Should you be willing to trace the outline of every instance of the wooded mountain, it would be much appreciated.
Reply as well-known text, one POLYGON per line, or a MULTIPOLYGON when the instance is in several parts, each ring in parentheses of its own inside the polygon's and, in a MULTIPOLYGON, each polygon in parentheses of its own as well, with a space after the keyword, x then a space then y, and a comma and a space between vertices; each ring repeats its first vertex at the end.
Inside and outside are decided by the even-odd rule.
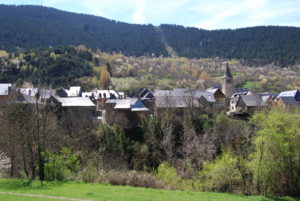
POLYGON ((120 52, 126 55, 133 56, 140 56, 144 55, 149 56, 167 56, 176 55, 191 58, 216 57, 227 58, 235 58, 244 60, 249 64, 258 64, 273 63, 284 66, 294 64, 300 62, 300 28, 292 27, 266 26, 237 29, 233 30, 229 29, 225 30, 206 30, 173 25, 162 25, 158 27, 151 25, 143 25, 129 24, 90 15, 78 14, 62 11, 52 8, 37 6, 16 6, 0 5, 0 48, 9 51, 13 51, 17 47, 28 49, 39 47, 43 47, 63 45, 78 45, 82 44, 94 49, 98 48, 103 51, 108 52, 120 52))

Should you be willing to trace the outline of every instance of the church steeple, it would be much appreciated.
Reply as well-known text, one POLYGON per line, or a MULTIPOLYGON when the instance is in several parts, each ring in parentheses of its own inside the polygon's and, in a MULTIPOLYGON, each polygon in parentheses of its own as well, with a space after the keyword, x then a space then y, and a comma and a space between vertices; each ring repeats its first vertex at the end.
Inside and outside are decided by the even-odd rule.
POLYGON ((229 65, 227 62, 224 72, 224 76, 222 78, 222 91, 226 97, 230 97, 233 93, 233 77, 230 71, 229 65))
POLYGON ((232 74, 231 73, 229 68, 229 64, 227 62, 226 67, 224 73, 224 77, 233 78, 232 74))

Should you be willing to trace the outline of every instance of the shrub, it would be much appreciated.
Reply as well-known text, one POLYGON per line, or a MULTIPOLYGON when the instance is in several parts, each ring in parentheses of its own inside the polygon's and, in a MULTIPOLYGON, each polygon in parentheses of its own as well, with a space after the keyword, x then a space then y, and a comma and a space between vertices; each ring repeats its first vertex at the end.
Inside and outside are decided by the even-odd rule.
POLYGON ((138 187, 157 188, 165 188, 165 186, 160 182, 151 174, 143 172, 139 172, 135 171, 125 172, 111 171, 103 175, 103 182, 114 185, 125 185, 138 187))
POLYGON ((86 182, 94 182, 98 179, 99 175, 99 172, 98 172, 96 167, 89 164, 86 168, 83 169, 81 173, 82 175, 82 180, 86 182))
POLYGON ((182 181, 181 177, 179 175, 178 177, 177 171, 174 167, 170 166, 167 162, 164 162, 160 164, 156 171, 156 178, 172 188, 173 188, 177 189, 182 181))
POLYGON ((78 156, 72 153, 69 149, 65 148, 63 148, 60 153, 61 154, 57 154, 48 152, 43 153, 47 162, 45 164, 45 180, 50 181, 56 180, 61 181, 65 180, 70 174, 72 172, 76 172, 79 164, 78 157, 78 156))
POLYGON ((238 188, 238 187, 242 185, 242 176, 238 168, 238 158, 233 156, 231 153, 223 153, 223 154, 216 158, 214 161, 210 162, 204 162, 204 166, 203 168, 199 173, 200 182, 202 183, 202 190, 207 191, 229 192, 233 192, 233 190, 238 188))

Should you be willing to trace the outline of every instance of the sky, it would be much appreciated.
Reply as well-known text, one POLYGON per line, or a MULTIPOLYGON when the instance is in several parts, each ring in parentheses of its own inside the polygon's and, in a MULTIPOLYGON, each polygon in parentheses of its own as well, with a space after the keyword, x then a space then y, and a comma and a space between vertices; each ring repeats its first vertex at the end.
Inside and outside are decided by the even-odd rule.
POLYGON ((56 8, 62 10, 99 16, 123 22, 139 24, 151 24, 155 25, 166 24, 174 24, 211 30, 220 29, 248 27, 265 25, 295 26, 300 27, 300 0, 0 0, 0 4, 31 5, 39 5, 56 8))

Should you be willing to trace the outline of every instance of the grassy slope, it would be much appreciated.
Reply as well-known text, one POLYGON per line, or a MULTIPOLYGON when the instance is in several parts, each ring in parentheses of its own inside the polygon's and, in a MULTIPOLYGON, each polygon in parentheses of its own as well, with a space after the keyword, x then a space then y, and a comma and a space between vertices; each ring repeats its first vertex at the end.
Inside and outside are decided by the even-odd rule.
MULTIPOLYGON (((40 187, 39 183, 35 182, 30 186, 22 186, 18 180, 0 180, 0 192, 13 192, 25 194, 32 194, 67 197, 72 198, 78 198, 94 200, 111 201, 163 201, 167 200, 178 201, 194 201, 198 200, 205 201, 216 201, 220 200, 225 201, 274 201, 274 199, 269 199, 258 196, 251 196, 249 197, 235 194, 219 193, 195 192, 172 191, 142 188, 123 186, 115 186, 100 184, 90 184, 79 182, 53 183, 47 183, 42 187, 40 187)), ((21 196, 4 195, 0 195, 0 200, 27 200, 29 199, 21 196)), ((280 199, 280 200, 293 201, 300 201, 300 199, 288 198, 280 199)), ((30 200, 41 200, 40 198, 32 199, 30 197, 30 200)))

